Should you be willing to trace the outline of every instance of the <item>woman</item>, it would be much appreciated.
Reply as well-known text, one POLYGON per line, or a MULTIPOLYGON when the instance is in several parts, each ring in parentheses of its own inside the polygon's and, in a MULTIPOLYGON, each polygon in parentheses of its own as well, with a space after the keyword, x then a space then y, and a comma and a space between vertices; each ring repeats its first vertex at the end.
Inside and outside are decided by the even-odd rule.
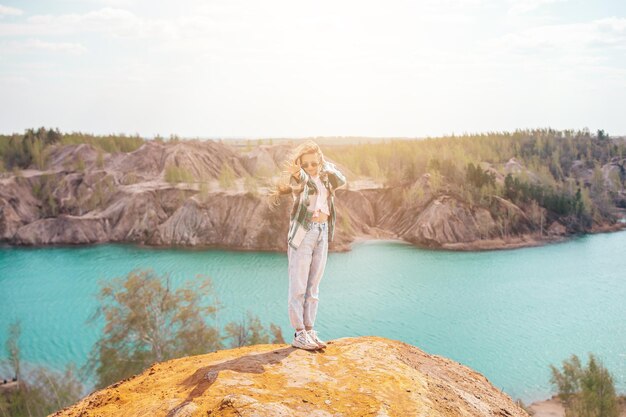
POLYGON ((286 170, 289 175, 289 184, 278 185, 279 194, 291 193, 295 197, 291 214, 288 238, 288 264, 289 286, 288 309, 290 321, 295 330, 292 346, 308 350, 313 350, 326 347, 326 343, 321 339, 314 327, 319 298, 319 286, 327 260, 328 242, 333 240, 335 222, 334 191, 346 183, 345 177, 332 163, 325 161, 319 146, 314 141, 308 141, 296 148, 288 162, 286 170))

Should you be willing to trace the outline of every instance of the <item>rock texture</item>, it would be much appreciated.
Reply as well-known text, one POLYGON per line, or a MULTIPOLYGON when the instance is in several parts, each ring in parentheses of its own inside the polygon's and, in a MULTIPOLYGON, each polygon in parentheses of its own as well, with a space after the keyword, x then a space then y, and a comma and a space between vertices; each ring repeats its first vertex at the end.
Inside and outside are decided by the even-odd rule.
POLYGON ((397 417, 420 416, 437 417, 482 416, 527 417, 527 413, 480 374, 465 366, 443 357, 429 354, 413 346, 397 341, 371 336, 335 339, 324 351, 309 352, 286 345, 259 345, 182 358, 154 364, 142 373, 90 394, 76 404, 54 413, 53 417, 126 416, 209 417, 226 416, 342 417, 354 416, 397 417))

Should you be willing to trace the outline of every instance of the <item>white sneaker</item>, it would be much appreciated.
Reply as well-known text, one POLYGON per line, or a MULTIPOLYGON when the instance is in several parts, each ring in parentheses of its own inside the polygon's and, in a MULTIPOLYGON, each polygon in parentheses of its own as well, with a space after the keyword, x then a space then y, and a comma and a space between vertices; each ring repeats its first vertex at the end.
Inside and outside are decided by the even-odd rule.
POLYGON ((327 345, 324 341, 319 338, 316 331, 312 329, 308 331, 309 338, 321 348, 323 348, 327 347, 327 345))
POLYGON ((312 340, 309 336, 306 330, 302 330, 296 333, 292 343, 293 347, 299 348, 307 350, 315 350, 319 348, 318 344, 312 340))

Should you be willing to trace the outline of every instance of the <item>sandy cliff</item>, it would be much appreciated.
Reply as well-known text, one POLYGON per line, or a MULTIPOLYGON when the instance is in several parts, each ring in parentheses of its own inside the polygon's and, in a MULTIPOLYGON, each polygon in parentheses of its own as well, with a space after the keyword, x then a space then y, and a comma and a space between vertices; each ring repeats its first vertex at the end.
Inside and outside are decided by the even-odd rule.
MULTIPOLYGON (((0 179, 0 242, 15 245, 82 244, 118 242, 163 246, 218 247, 242 250, 286 251, 286 239, 291 198, 284 197, 279 207, 271 208, 264 197, 269 176, 281 164, 289 149, 283 145, 257 147, 249 151, 242 151, 218 142, 183 141, 178 143, 147 142, 134 152, 101 154, 89 144, 54 146, 44 170, 27 169, 18 174, 4 173, 0 179), (165 180, 173 168, 184 170, 187 175, 184 182, 172 183, 165 180), (218 180, 226 172, 232 177, 228 186, 218 180)), ((521 207, 498 197, 490 209, 469 204, 460 197, 444 191, 432 191, 428 174, 408 186, 388 188, 371 181, 352 179, 350 172, 341 166, 348 176, 350 186, 337 190, 338 221, 332 251, 348 250, 353 240, 367 238, 399 239, 424 247, 456 249, 484 249, 530 245, 560 239, 572 232, 558 218, 547 215, 542 234, 521 207)), ((593 225, 595 231, 615 230, 626 227, 626 223, 593 225)), ((518 163, 509 162, 507 170, 521 169, 518 163)))
POLYGON ((154 364, 142 373, 90 394, 74 405, 52 415, 58 417, 119 416, 242 416, 327 417, 352 416, 402 417, 413 416, 483 416, 522 417, 528 414, 480 374, 465 366, 443 357, 428 354, 413 346, 397 341, 376 337, 352 337, 333 340, 324 351, 310 352, 293 348, 288 345, 258 345, 182 358, 154 364))

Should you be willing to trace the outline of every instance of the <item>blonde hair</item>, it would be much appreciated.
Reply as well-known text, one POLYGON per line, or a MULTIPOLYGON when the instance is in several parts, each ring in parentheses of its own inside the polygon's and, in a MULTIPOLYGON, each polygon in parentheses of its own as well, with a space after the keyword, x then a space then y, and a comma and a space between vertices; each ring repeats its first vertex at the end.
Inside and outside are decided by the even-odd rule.
POLYGON ((280 197, 283 195, 295 193, 301 193, 303 189, 303 185, 297 186, 293 186, 290 184, 291 180, 291 173, 288 169, 295 164, 301 164, 301 159, 304 154, 317 154, 321 166, 325 161, 322 151, 318 144, 311 140, 308 140, 293 149, 283 163, 280 179, 274 186, 270 188, 269 197, 271 206, 275 206, 279 204, 280 197))

